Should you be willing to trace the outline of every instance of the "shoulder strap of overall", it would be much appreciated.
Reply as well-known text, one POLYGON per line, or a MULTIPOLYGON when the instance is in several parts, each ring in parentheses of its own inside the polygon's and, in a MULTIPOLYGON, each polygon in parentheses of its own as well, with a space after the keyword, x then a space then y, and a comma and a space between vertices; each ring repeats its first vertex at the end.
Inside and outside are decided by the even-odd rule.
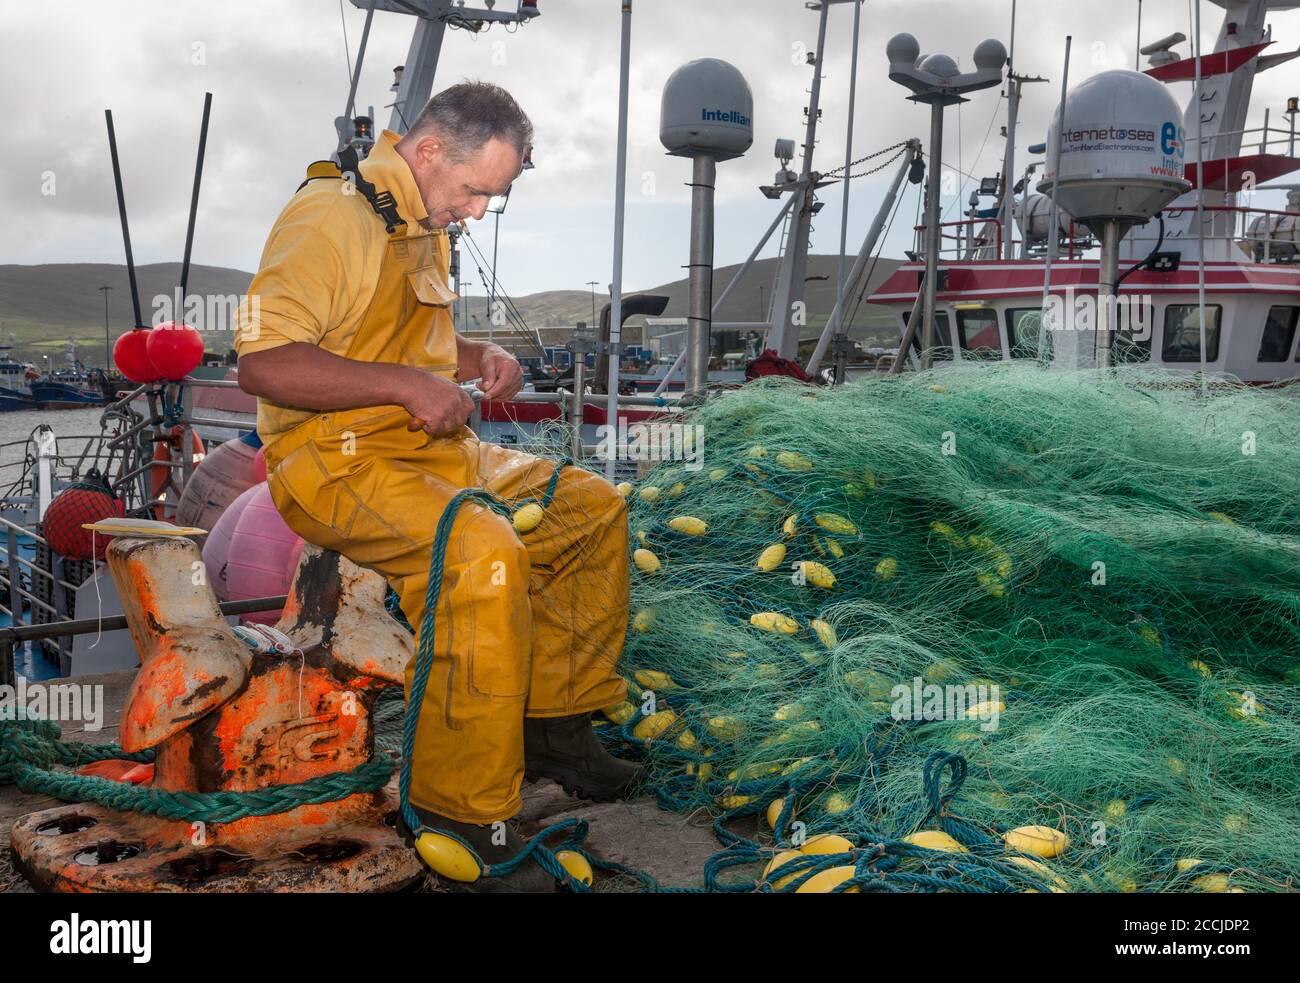
POLYGON ((314 180, 325 179, 343 179, 346 175, 360 193, 366 198, 375 214, 385 223, 386 231, 391 235, 407 223, 398 212, 395 200, 389 190, 379 191, 374 184, 365 180, 360 172, 358 155, 354 148, 348 147, 339 153, 339 162, 324 160, 314 162, 308 166, 305 179, 298 187, 298 191, 314 180))

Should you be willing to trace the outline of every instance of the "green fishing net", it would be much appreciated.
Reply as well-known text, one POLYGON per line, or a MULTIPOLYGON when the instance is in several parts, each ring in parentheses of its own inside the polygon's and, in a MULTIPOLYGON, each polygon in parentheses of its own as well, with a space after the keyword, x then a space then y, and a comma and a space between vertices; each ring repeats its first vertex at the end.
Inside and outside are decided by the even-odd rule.
POLYGON ((1061 372, 1017 365, 988 365, 865 380, 826 391, 782 380, 753 383, 692 412, 682 433, 699 436, 698 457, 656 464, 628 492, 634 556, 631 622, 623 667, 632 691, 605 726, 644 755, 650 788, 667 808, 711 811, 724 846, 706 873, 711 887, 724 890, 1043 891, 1289 890, 1300 870, 1300 402, 1288 392, 1196 383, 1169 374, 1061 372), (763 877, 774 854, 785 863, 763 877))

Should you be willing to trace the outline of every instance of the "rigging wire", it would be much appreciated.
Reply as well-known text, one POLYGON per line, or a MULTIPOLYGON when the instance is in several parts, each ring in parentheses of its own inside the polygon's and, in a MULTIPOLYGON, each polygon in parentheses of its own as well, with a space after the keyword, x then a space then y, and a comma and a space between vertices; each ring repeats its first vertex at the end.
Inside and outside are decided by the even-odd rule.
MULTIPOLYGON (((498 300, 510 326, 519 337, 526 340, 530 345, 544 355, 544 350, 509 295, 504 291, 502 282, 498 273, 495 277, 495 294, 494 299, 498 300)), ((467 227, 461 238, 471 252, 479 268, 492 266, 477 245, 467 227)), ((488 310, 488 317, 492 317, 494 312, 488 310)))
POLYGON ((343 38, 344 40, 345 56, 347 60, 349 87, 351 86, 351 82, 353 70, 350 55, 350 43, 348 39, 345 16, 344 13, 343 0, 339 0, 339 10, 342 27, 343 38))
MULTIPOLYGON (((972 169, 977 167, 986 147, 992 128, 998 117, 1001 107, 1000 102, 995 106, 978 153, 972 165, 972 169)), ((966 186, 965 180, 963 182, 957 196, 944 210, 941 216, 941 221, 948 215, 953 205, 961 202, 963 193, 966 186)), ((954 168, 965 179, 978 180, 978 179, 962 170, 960 156, 958 166, 954 168)), ((958 151, 960 155, 960 135, 958 151)), ((942 167, 942 161, 939 166, 942 167)))

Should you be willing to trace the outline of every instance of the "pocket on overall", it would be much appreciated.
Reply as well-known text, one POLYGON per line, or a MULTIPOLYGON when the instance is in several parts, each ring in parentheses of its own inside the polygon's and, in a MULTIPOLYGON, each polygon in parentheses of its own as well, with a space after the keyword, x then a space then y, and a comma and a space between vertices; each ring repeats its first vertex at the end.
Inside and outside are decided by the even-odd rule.
MULTIPOLYGON (((287 454, 275 470, 271 484, 274 493, 277 485, 292 501, 292 505, 315 524, 327 528, 342 541, 351 537, 359 505, 358 499, 345 487, 344 482, 331 474, 313 443, 308 442, 287 454)), ((340 549, 339 542, 315 542, 319 538, 326 538, 318 533, 312 537, 295 528, 305 538, 324 548, 340 549)), ((283 508, 278 501, 277 506, 283 514, 293 510, 283 508)))

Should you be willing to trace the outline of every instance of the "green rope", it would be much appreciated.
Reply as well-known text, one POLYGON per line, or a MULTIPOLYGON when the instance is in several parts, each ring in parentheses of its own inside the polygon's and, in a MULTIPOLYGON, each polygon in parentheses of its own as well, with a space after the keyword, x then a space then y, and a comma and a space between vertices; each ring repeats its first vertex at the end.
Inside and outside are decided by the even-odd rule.
POLYGON ((395 766, 386 756, 364 763, 351 771, 325 775, 304 782, 242 792, 172 792, 91 776, 55 771, 53 765, 75 766, 93 761, 117 759, 145 762, 153 760, 153 752, 126 753, 117 744, 78 744, 61 742, 57 725, 53 721, 31 719, 0 721, 0 784, 14 784, 24 792, 47 795, 68 802, 87 802, 121 811, 129 811, 171 820, 222 824, 249 817, 279 814, 304 805, 330 803, 358 793, 377 791, 387 783, 395 766))

